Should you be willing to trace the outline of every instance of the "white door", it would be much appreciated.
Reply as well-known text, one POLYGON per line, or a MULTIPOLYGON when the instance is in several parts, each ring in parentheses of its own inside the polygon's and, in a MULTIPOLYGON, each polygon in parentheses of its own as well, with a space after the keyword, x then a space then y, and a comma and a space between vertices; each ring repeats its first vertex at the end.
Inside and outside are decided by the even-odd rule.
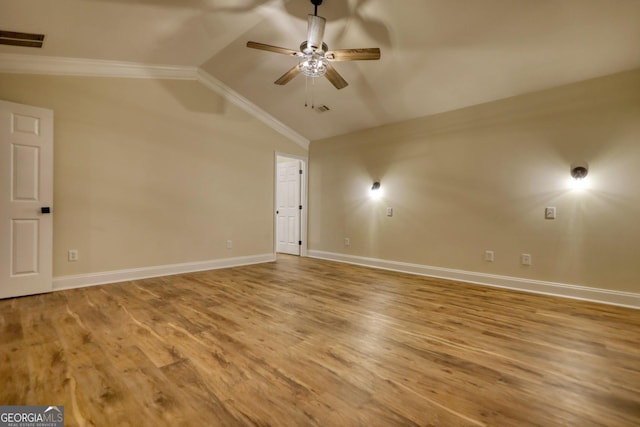
POLYGON ((53 153, 53 111, 4 101, 0 102, 0 298, 12 297, 52 291, 52 249, 53 153))
POLYGON ((301 167, 299 159, 278 163, 277 196, 277 226, 276 235, 278 252, 296 255, 300 255, 300 229, 301 207, 300 180, 301 182, 301 167))

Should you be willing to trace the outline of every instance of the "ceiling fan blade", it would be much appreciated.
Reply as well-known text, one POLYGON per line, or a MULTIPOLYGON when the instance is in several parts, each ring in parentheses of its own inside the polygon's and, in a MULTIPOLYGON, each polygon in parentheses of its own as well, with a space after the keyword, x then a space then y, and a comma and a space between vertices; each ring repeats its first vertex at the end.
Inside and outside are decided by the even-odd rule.
POLYGON ((284 85, 286 84, 297 76, 301 71, 300 66, 301 65, 297 64, 279 78, 274 83, 278 85, 284 85))
POLYGON ((248 41, 246 46, 250 48, 267 51, 281 54, 291 56, 297 56, 300 52, 285 48, 270 45, 251 41, 248 41))
POLYGON ((380 59, 381 55, 379 48, 363 48, 361 49, 340 49, 332 51, 327 52, 325 55, 326 58, 331 61, 343 61, 366 60, 376 60, 380 59))
POLYGON ((331 64, 327 64, 328 67, 325 76, 337 89, 342 89, 349 85, 344 79, 331 64))

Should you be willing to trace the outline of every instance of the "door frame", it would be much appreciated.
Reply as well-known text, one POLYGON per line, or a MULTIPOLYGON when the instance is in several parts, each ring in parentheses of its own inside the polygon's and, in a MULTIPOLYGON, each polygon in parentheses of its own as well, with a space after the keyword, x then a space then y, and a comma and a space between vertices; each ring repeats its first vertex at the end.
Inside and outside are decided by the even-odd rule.
POLYGON ((302 208, 300 215, 300 239, 303 243, 300 247, 300 257, 306 257, 308 248, 307 231, 308 208, 307 210, 308 176, 307 171, 308 157, 295 155, 276 151, 274 154, 274 177, 273 206, 274 208, 272 212, 273 216, 273 249, 274 257, 277 253, 277 214, 276 214, 278 199, 278 158, 283 157, 292 160, 299 160, 301 164, 301 170, 302 170, 300 186, 300 201, 302 208))

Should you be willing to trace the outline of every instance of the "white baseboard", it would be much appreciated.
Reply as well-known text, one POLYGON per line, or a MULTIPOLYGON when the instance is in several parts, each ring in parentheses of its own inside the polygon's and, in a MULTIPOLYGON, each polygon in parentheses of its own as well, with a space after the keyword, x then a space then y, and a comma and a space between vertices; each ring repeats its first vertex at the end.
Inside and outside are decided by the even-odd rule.
POLYGON ((488 286, 512 289, 535 293, 590 301, 633 308, 640 309, 640 294, 558 283, 504 276, 444 268, 364 257, 313 250, 308 250, 309 257, 346 263, 400 272, 459 281, 488 286))
POLYGON ((112 283, 178 274, 256 264, 276 261, 276 256, 274 253, 267 254, 228 258, 197 262, 129 269, 68 276, 53 277, 53 290, 60 290, 84 287, 103 284, 112 283))

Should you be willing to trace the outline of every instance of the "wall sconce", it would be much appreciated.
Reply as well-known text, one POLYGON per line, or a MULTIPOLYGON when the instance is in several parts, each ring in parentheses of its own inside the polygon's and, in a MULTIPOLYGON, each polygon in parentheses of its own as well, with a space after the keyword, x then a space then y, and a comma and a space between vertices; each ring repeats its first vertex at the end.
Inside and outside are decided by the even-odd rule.
POLYGON ((571 165, 571 169, 570 172, 572 177, 576 180, 582 180, 587 176, 588 172, 588 164, 585 162, 578 162, 571 165))
POLYGON ((370 192, 370 196, 371 198, 376 200, 381 198, 382 196, 382 190, 381 185, 379 181, 375 181, 372 186, 370 192))

